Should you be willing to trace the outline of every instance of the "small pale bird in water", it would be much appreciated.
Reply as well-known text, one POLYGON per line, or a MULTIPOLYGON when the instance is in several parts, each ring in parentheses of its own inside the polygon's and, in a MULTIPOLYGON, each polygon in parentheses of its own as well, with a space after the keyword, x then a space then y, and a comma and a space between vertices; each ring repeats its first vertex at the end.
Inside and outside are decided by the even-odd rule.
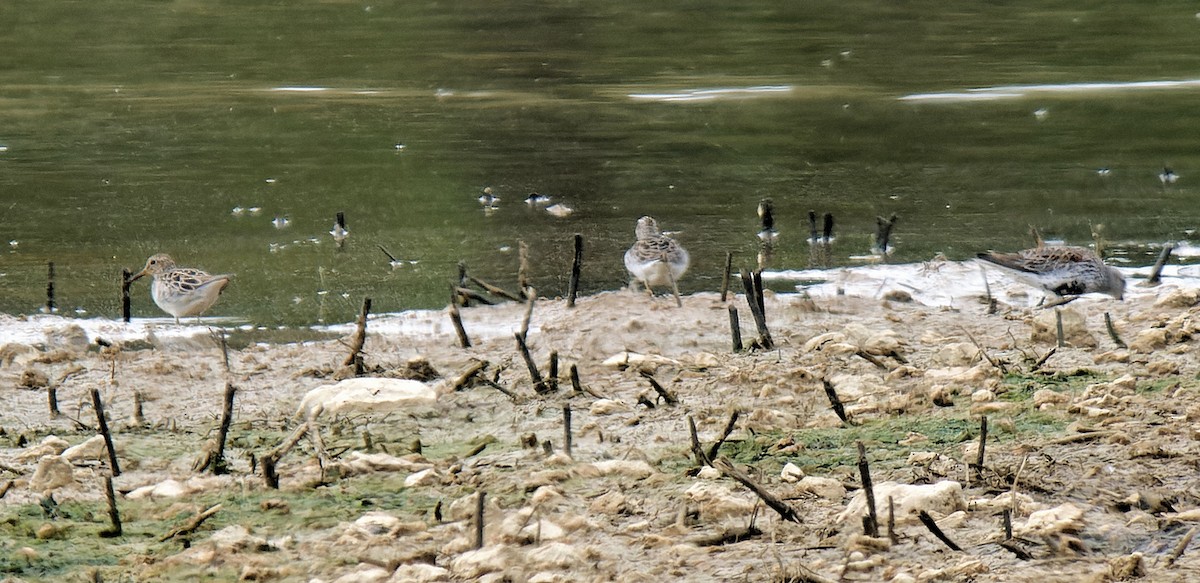
POLYGON ((1012 253, 979 253, 978 258, 1003 270, 1018 279, 1041 288, 1057 296, 1074 296, 1090 293, 1103 293, 1121 300, 1125 289, 1125 279, 1118 270, 1105 264, 1097 254, 1088 248, 1065 246, 1043 246, 1012 253))
POLYGON ((671 284, 677 304, 681 306, 677 283, 688 268, 690 260, 688 252, 673 239, 663 235, 655 219, 649 216, 643 216, 638 221, 635 229, 637 240, 624 256, 625 266, 634 279, 643 283, 646 287, 648 292, 652 293, 652 286, 671 284))
POLYGON ((143 270, 131 277, 130 282, 147 275, 152 275, 151 294, 157 306, 174 317, 178 325, 180 317, 199 316, 216 302, 221 292, 230 282, 232 274, 212 275, 198 269, 178 267, 168 254, 157 254, 149 258, 143 270))

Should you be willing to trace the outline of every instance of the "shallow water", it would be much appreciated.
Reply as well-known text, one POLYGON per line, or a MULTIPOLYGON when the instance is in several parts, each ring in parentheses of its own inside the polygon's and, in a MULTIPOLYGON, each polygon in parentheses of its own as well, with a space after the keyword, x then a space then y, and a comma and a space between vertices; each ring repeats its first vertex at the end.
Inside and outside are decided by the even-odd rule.
MULTIPOLYGON (((545 295, 565 293, 574 233, 585 235, 584 292, 617 288, 626 280, 621 260, 638 216, 651 213, 692 252, 694 267, 681 283, 684 292, 718 289, 725 251, 734 251, 738 268, 755 263, 758 200, 772 196, 781 237, 772 268, 808 268, 807 211, 832 212, 838 222, 832 264, 844 266, 869 253, 876 215, 898 214, 892 261, 910 262, 1028 246, 1030 225, 1048 237, 1086 245, 1100 225, 1113 259, 1125 265, 1148 265, 1164 241, 1194 239, 1200 154, 1195 150, 1199 24, 1193 3, 1172 2, 1087 9, 1057 2, 947 8, 943 3, 789 2, 752 1, 730 4, 501 2, 252 4, 17 2, 0 5, 0 240, 11 243, 0 252, 0 312, 32 314, 45 302, 46 262, 55 262, 60 313, 112 317, 119 313, 119 273, 161 250, 184 264, 238 276, 211 314, 270 326, 350 321, 367 295, 380 312, 443 306, 459 260, 483 278, 514 288, 518 239, 530 244, 533 284, 545 295), (559 219, 520 202, 534 190, 575 209, 559 219), (345 212, 351 236, 341 251, 327 234, 338 211, 345 212), (489 185, 502 199, 496 212, 485 213, 475 198, 489 185), (1174 185, 1158 181, 1165 163, 1181 177, 1174 185), (392 269, 379 244, 405 262, 392 269)), ((144 284, 134 287, 134 314, 158 317, 144 284)))

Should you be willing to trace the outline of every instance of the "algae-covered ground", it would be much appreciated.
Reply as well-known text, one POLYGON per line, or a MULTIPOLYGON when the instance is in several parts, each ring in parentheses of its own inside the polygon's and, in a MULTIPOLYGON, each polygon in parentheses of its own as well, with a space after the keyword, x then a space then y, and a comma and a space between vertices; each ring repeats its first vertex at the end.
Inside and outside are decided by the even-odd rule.
POLYGON ((934 308, 882 290, 867 297, 767 293, 765 307, 773 348, 731 351, 728 306, 738 307, 746 344, 759 340, 744 297, 697 294, 675 301, 621 290, 583 298, 571 309, 563 300, 541 298, 534 306, 528 338, 534 361, 546 376, 551 352, 558 354, 558 390, 538 395, 514 340, 527 306, 514 303, 462 310, 472 347, 463 349, 444 312, 414 312, 370 319, 364 353, 367 377, 418 377, 439 392, 436 403, 326 412, 308 422, 309 433, 278 461, 279 489, 267 487, 262 460, 306 421, 296 410, 307 391, 347 378, 352 325, 308 341, 266 343, 231 332, 227 373, 221 348, 213 336, 171 334, 169 324, 142 339, 111 341, 60 318, 10 319, 6 325, 43 327, 44 340, 9 343, 0 349, 0 580, 25 581, 934 581, 1191 581, 1200 570, 1200 551, 1182 545, 1200 520, 1200 387, 1195 336, 1200 327, 1197 292, 1171 284, 1139 290, 1124 302, 1087 297, 1056 308, 1013 307, 1019 298, 1004 297, 994 313, 977 297, 934 308), (887 527, 887 499, 878 499, 880 537, 866 537, 853 499, 862 492, 858 445, 863 445, 875 489, 928 485, 946 496, 927 499, 894 491, 894 526, 887 527), (738 417, 718 453, 794 511, 797 521, 786 520, 743 484, 699 463, 690 443, 689 418, 705 451, 720 439, 734 411, 738 417), (96 430, 90 390, 100 391, 121 468, 113 482, 123 532, 113 537, 103 487, 111 465, 96 430), (225 452, 229 472, 217 475, 197 466, 217 434, 226 382, 237 388, 225 452), (485 530, 482 549, 476 550, 474 513, 482 492, 485 530), (938 540, 915 514, 924 509, 959 551, 938 540), (983 416, 988 429, 983 468, 975 465, 983 416), (565 454, 563 407, 571 407, 572 447, 565 454), (849 422, 837 419, 825 386, 843 401, 849 422), (487 365, 460 388, 450 385, 481 362, 487 365), (1055 313, 1064 317, 1064 346, 1057 346, 1055 313), (575 365, 583 391, 574 391, 567 372, 575 365), (59 415, 49 413, 47 389, 56 392, 59 415), (675 401, 654 391, 647 374, 675 401), (1005 538, 1005 510, 1014 534, 1005 538), (1106 332, 1106 312, 1118 337, 1106 332))

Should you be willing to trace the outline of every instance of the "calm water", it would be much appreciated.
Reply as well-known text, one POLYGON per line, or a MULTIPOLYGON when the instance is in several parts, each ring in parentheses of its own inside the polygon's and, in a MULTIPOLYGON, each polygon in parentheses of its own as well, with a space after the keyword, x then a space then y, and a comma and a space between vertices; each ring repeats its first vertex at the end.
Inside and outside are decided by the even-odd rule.
MULTIPOLYGON (((238 276, 213 313, 270 325, 349 321, 366 295, 380 311, 444 305, 459 260, 481 277, 514 287, 518 239, 530 244, 534 283, 544 295, 565 292, 573 233, 585 235, 584 291, 616 288, 626 280, 621 260, 638 216, 652 213, 692 251, 694 267, 681 283, 684 291, 717 288, 725 250, 749 267, 757 250, 757 202, 772 196, 782 236, 773 266, 798 269, 808 265, 806 212, 832 212, 838 221, 834 263, 849 264, 869 250, 876 216, 898 213, 893 262, 1028 246, 1028 227, 1073 243, 1088 243, 1098 224, 1119 259, 1148 264, 1158 243, 1194 238, 1200 180, 1200 86, 1001 91, 962 99, 904 97, 1019 85, 1176 81, 1200 78, 1200 23, 1194 2, 1124 3, 1090 11, 1070 2, 980 3, 831 1, 615 2, 322 2, 278 3, 13 1, 0 4, 0 312, 34 313, 44 301, 47 261, 56 263, 58 300, 63 311, 116 317, 121 267, 139 269, 149 254, 168 251, 181 263, 238 276), (558 219, 520 202, 531 191, 548 194, 576 211, 558 219), (328 234, 337 211, 345 212, 352 237, 341 251, 328 234), (503 198, 496 213, 484 214, 475 198, 488 185, 503 198), (393 270, 378 245, 413 263, 393 270), (1167 188, 1157 178, 1166 163, 1181 177, 1167 188), (235 217, 234 207, 262 209, 235 217)), ((135 315, 158 315, 143 284, 134 299, 135 315)))

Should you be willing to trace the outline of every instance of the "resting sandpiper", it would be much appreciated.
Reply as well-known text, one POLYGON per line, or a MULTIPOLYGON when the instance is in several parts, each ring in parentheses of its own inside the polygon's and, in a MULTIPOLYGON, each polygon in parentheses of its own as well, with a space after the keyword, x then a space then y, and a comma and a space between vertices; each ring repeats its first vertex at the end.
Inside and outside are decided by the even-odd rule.
POLYGON ((637 242, 625 253, 624 260, 626 268, 636 281, 642 282, 651 294, 653 285, 671 285, 676 299, 677 305, 681 305, 678 290, 677 281, 687 270, 690 259, 687 251, 673 239, 662 234, 655 219, 649 216, 643 216, 638 220, 636 228, 637 242))
POLYGON ((157 306, 173 316, 178 325, 180 317, 199 316, 216 302, 221 292, 230 282, 232 274, 212 275, 198 269, 177 267, 173 259, 168 254, 157 254, 149 258, 143 270, 131 277, 130 281, 136 280, 146 275, 153 275, 151 294, 157 306))
POLYGON ((977 258, 1000 267, 1014 277, 1041 288, 1057 296, 1074 296, 1090 293, 1104 293, 1119 300, 1123 298, 1125 279, 1118 270, 1105 264, 1096 253, 1087 248, 1066 246, 1043 246, 1012 253, 979 253, 977 258))

